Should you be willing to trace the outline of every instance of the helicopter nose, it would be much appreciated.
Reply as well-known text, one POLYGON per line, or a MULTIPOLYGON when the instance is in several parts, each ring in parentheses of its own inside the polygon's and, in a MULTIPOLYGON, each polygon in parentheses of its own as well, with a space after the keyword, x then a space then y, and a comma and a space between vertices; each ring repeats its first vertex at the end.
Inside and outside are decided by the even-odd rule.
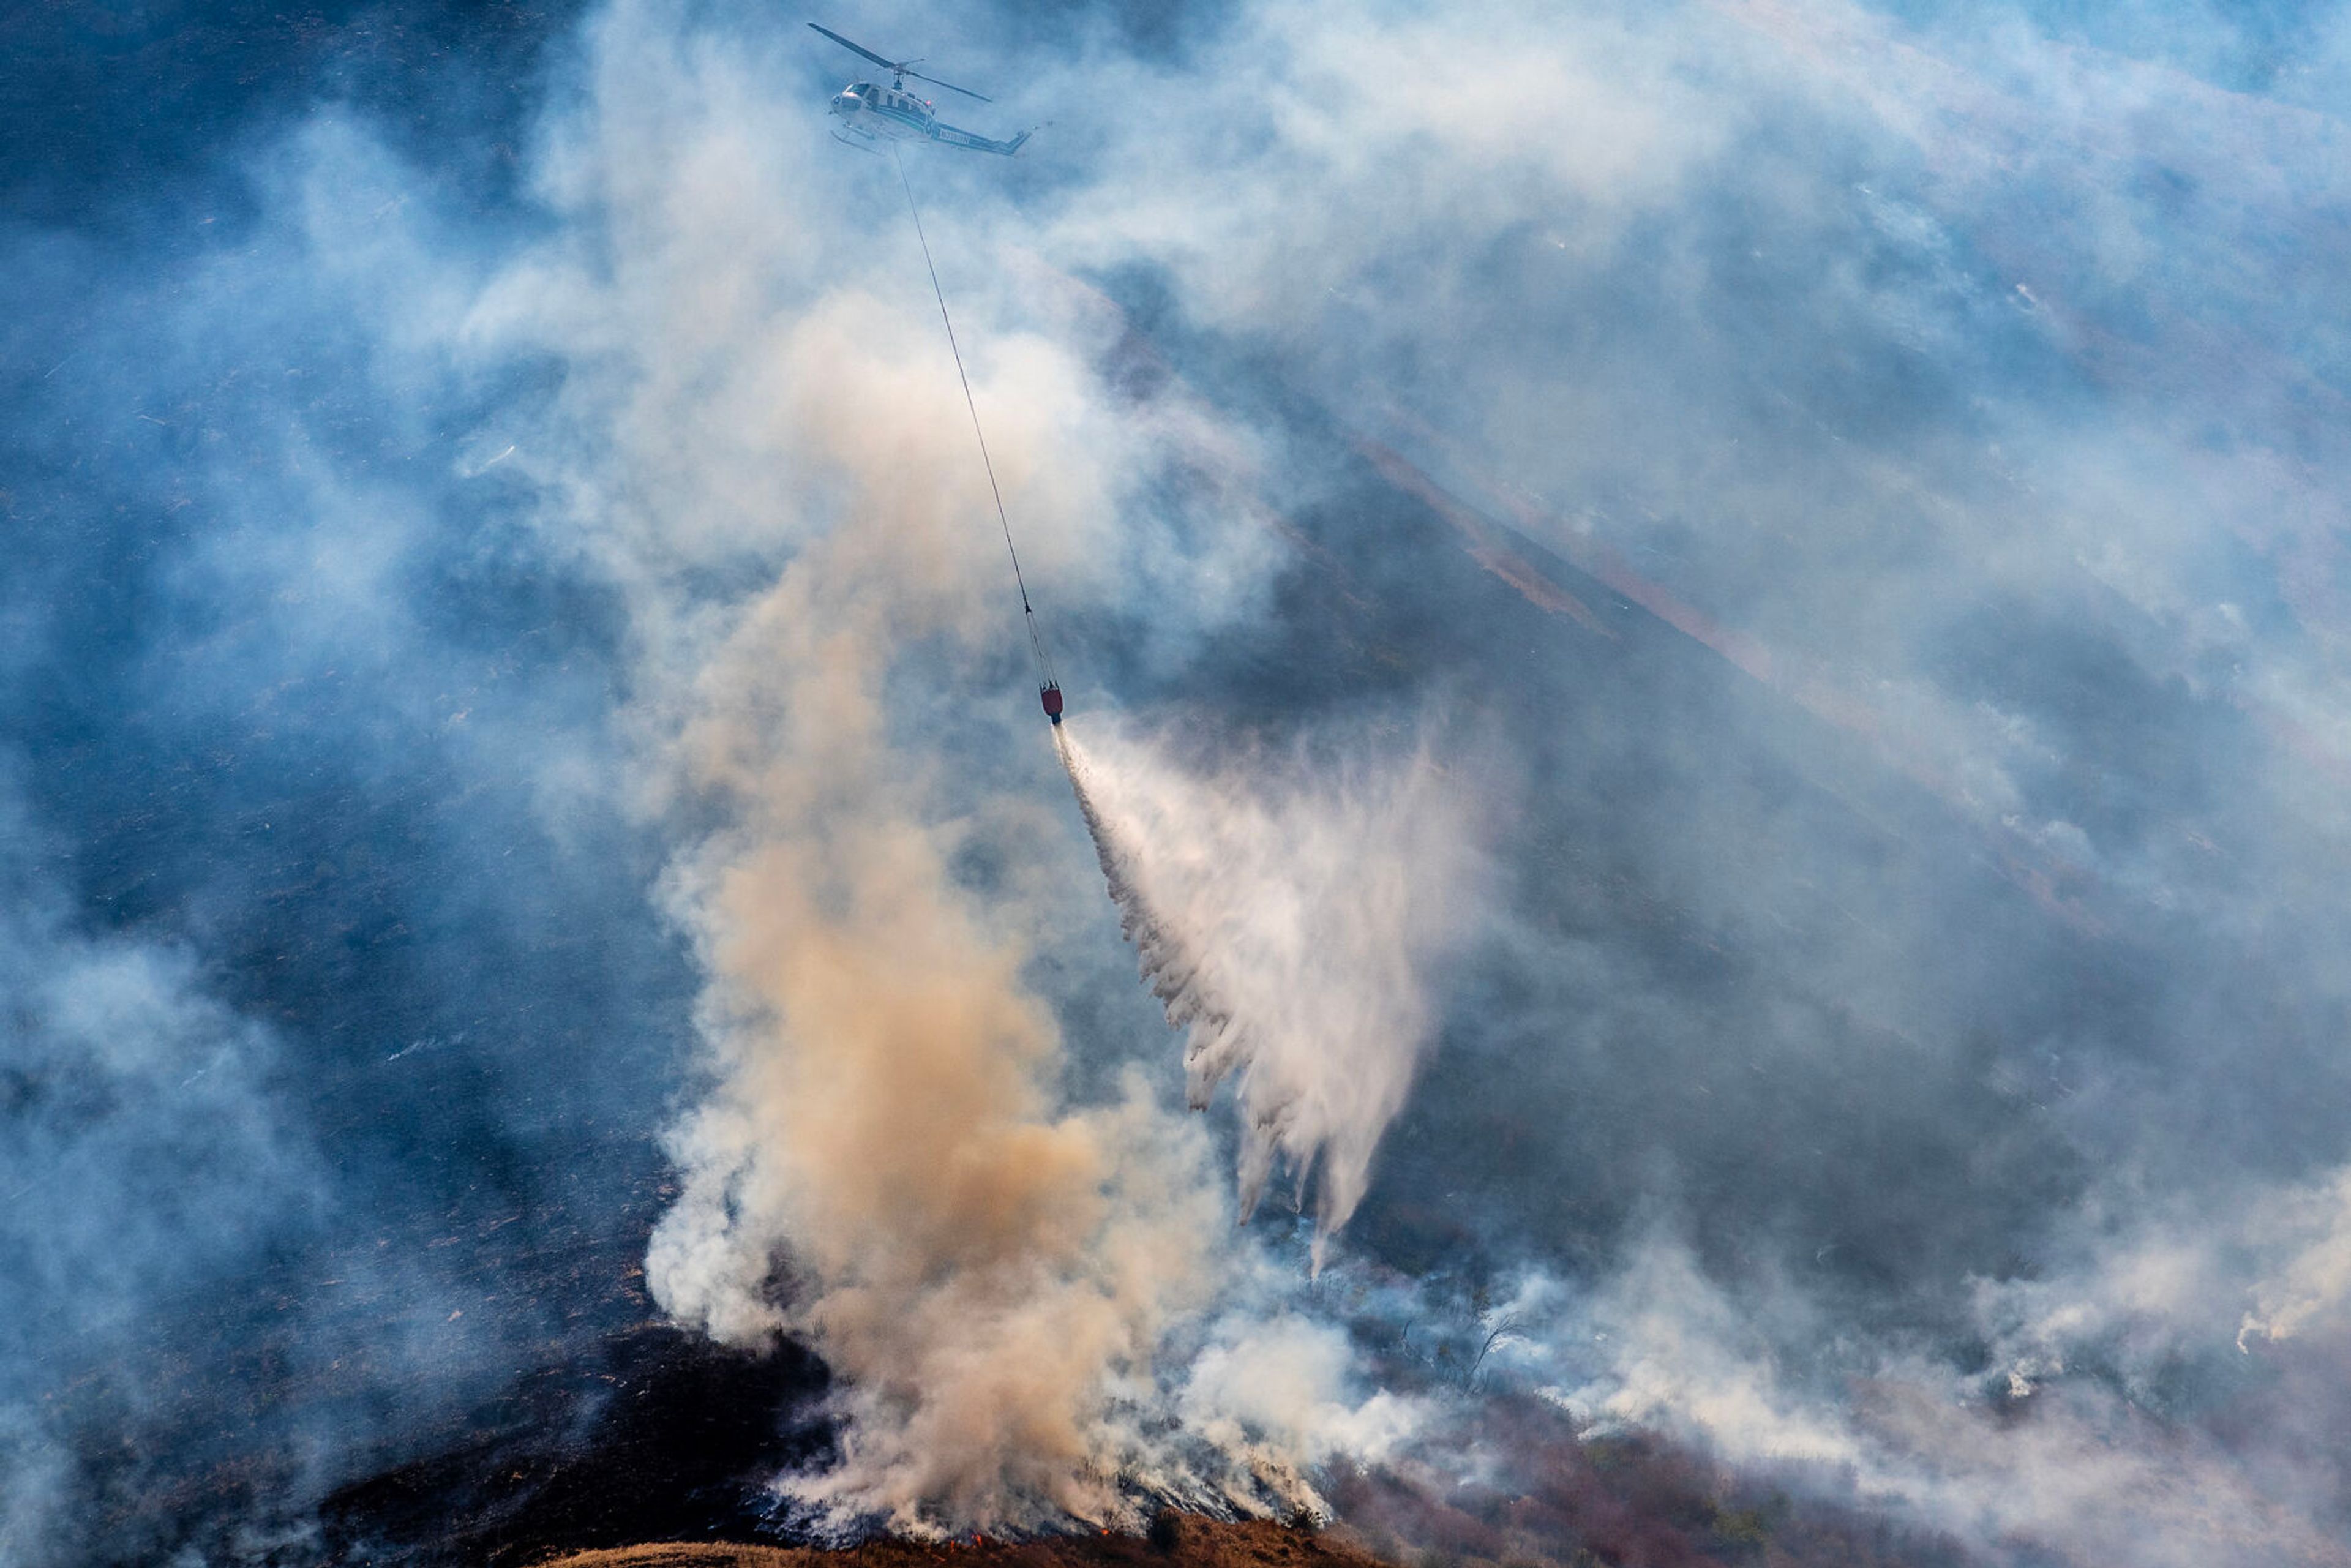
POLYGON ((844 90, 832 98, 830 108, 835 115, 847 116, 853 113, 860 106, 860 101, 854 93, 844 90))

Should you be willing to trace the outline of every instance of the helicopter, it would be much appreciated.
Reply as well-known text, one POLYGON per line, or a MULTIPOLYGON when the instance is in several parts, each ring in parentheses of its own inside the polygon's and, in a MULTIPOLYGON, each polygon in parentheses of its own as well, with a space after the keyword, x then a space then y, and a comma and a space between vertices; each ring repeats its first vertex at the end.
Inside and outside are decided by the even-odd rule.
POLYGON ((925 140, 973 151, 1008 156, 1015 154, 1031 134, 1025 130, 1008 141, 994 141, 939 121, 933 103, 905 89, 909 77, 984 102, 993 101, 985 96, 911 69, 919 60, 894 61, 812 21, 808 25, 825 37, 888 69, 893 80, 886 89, 874 82, 852 82, 831 99, 830 112, 842 123, 835 137, 848 144, 871 147, 881 136, 902 141, 925 140))

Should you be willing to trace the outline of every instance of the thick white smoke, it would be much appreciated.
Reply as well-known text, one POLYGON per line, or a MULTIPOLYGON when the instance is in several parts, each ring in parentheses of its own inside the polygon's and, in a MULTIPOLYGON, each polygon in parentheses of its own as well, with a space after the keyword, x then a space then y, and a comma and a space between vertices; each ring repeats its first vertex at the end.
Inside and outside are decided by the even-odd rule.
POLYGON ((1586 1438, 1661 1431, 1750 1473, 1771 1475, 1802 1490, 1863 1500, 1873 1512, 1928 1529, 1989 1560, 2178 1568, 2210 1562, 2345 1564, 2351 1555, 2312 1515, 2311 1500, 2325 1495, 2325 1461, 2303 1431, 2241 1435, 2235 1448, 2206 1431, 2152 1414, 2160 1378, 2177 1375, 2183 1344, 2227 1335, 2220 1262, 2186 1237, 2143 1238, 2079 1276, 2022 1287, 1984 1284, 1981 1310, 1990 1364, 1963 1372, 1943 1355, 1842 1333, 1834 1312, 1786 1277, 1756 1278, 1736 1294, 1708 1276, 1687 1244, 1664 1229, 1638 1237, 1611 1272, 1585 1287, 1533 1273, 1494 1314, 1513 1331, 1489 1367, 1493 1384, 1530 1392, 1568 1411, 1586 1438), (2099 1367, 2104 1376, 2064 1376, 2074 1358, 2099 1367))
POLYGON ((1424 746, 1399 758, 1358 758, 1335 767, 1256 758, 1245 768, 1203 777, 1169 762, 1157 747, 1117 731, 1063 727, 1062 751, 1126 932, 1172 1024, 1186 1029, 1186 1098, 1196 1111, 1231 1077, 1242 1126, 1239 1180, 1243 1213, 1253 1210, 1278 1166, 1290 1173, 1300 1205, 1313 1183, 1318 1244, 1345 1223, 1364 1195, 1377 1143, 1401 1108, 1437 1025, 1436 967, 1461 942, 1480 866, 1466 791, 1424 746))

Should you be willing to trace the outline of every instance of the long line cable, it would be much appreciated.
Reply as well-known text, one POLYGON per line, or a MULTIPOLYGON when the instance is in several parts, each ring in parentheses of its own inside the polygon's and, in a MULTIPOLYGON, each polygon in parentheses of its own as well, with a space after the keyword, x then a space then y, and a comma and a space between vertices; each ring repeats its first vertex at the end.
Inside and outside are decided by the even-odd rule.
POLYGON ((920 220, 919 209, 894 142, 891 150, 924 255, 965 396, 1020 596, 1024 620, 1041 681, 1058 685, 1058 678, 1041 637, 1028 593, 1002 497, 944 294, 920 220))

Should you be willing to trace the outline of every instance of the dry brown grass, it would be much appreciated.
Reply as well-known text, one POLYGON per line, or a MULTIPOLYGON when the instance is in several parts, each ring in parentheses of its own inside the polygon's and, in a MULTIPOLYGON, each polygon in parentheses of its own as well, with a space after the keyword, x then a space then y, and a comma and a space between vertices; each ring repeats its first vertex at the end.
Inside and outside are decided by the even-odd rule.
POLYGON ((589 1552, 546 1560, 536 1568, 1372 1568, 1379 1562, 1339 1533, 1324 1534, 1263 1522, 1230 1522, 1186 1516, 1171 1547, 1164 1550, 1143 1538, 1123 1534, 1068 1535, 1020 1542, 981 1540, 933 1544, 894 1540, 875 1541, 842 1552, 721 1543, 649 1544, 589 1552))

